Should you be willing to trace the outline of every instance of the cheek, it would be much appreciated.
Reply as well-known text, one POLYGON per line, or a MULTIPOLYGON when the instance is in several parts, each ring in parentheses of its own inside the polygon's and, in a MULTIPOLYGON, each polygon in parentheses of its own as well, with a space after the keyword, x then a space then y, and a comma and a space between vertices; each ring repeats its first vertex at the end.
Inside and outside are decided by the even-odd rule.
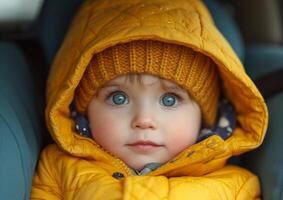
POLYGON ((89 120, 91 132, 93 137, 96 142, 109 151, 115 146, 117 146, 115 144, 119 143, 123 136, 121 135, 119 130, 120 130, 122 126, 120 121, 112 116, 106 115, 102 113, 96 113, 96 116, 93 116, 89 117, 89 120))
POLYGON ((195 143, 199 134, 200 128, 200 121, 198 118, 194 118, 188 119, 190 118, 182 116, 180 117, 176 117, 174 121, 174 123, 168 123, 167 128, 169 134, 167 139, 169 148, 170 148, 171 153, 176 155, 186 148, 190 146, 195 143))

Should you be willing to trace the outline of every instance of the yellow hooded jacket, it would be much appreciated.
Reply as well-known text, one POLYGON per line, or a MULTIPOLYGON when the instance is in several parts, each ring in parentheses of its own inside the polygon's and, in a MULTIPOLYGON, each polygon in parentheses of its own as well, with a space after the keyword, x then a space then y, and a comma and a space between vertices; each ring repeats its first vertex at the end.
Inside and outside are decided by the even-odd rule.
POLYGON ((152 200, 168 199, 172 200, 187 199, 205 200, 210 199, 239 199, 248 200, 260 198, 260 188, 258 178, 247 170, 234 166, 226 165, 227 159, 234 155, 239 155, 257 147, 262 143, 267 126, 268 115, 266 106, 263 99, 254 84, 246 74, 242 65, 230 46, 216 28, 206 8, 200 0, 121 0, 117 1, 105 0, 87 0, 76 15, 64 42, 55 59, 49 75, 47 90, 47 103, 46 116, 48 128, 53 138, 57 144, 50 145, 43 150, 33 181, 31 199, 46 199, 51 200, 64 199, 95 200, 118 199, 141 199, 152 200), (128 42, 140 39, 148 39, 183 45, 209 56, 218 66, 218 70, 223 81, 223 89, 226 96, 236 109, 238 126, 230 137, 224 141, 218 136, 212 136, 186 149, 171 161, 144 176, 134 176, 129 168, 120 160, 112 156, 103 150, 92 140, 76 133, 73 120, 71 119, 69 106, 73 99, 75 90, 85 70, 93 55, 111 46, 121 43, 128 42), (111 175, 118 172, 124 176, 119 179, 115 178, 111 175))

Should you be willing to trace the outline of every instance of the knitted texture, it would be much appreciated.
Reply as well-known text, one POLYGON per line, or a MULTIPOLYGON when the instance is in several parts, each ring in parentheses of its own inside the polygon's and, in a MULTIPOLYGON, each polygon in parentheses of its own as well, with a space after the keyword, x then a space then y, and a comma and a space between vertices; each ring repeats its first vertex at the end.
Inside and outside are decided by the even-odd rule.
POLYGON ((140 40, 122 44, 116 45, 94 55, 81 80, 76 90, 75 97, 75 105, 80 113, 84 113, 92 98, 100 87, 117 76, 133 73, 144 73, 154 75, 174 82, 186 90, 191 97, 197 102, 201 109, 205 126, 212 126, 215 121, 217 113, 217 107, 220 89, 216 66, 212 60, 206 56, 191 49, 180 45, 170 44, 156 41, 146 40, 140 40))

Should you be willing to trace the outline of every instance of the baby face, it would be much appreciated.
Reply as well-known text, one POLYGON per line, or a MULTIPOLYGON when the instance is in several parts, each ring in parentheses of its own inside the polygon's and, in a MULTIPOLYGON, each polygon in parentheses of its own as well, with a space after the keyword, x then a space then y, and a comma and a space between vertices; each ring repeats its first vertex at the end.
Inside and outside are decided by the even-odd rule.
POLYGON ((164 163, 170 160, 187 147, 195 143, 197 139, 201 122, 201 112, 198 104, 191 99, 185 90, 181 88, 173 82, 161 79, 157 77, 149 75, 128 75, 118 77, 110 81, 100 89, 90 102, 87 112, 90 125, 91 133, 95 141, 108 151, 125 162, 129 167, 139 170, 143 168, 146 164, 154 162, 160 163, 164 163))

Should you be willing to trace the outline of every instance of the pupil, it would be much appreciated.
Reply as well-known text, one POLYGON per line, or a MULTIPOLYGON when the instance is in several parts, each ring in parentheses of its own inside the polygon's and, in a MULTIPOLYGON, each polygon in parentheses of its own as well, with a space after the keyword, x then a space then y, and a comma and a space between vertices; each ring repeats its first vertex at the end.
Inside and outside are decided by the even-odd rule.
POLYGON ((167 106, 173 106, 174 105, 176 100, 175 99, 174 97, 170 96, 165 96, 162 100, 164 105, 167 106))
POLYGON ((125 103, 126 99, 124 95, 120 94, 117 94, 113 96, 113 102, 116 104, 120 105, 125 103))

